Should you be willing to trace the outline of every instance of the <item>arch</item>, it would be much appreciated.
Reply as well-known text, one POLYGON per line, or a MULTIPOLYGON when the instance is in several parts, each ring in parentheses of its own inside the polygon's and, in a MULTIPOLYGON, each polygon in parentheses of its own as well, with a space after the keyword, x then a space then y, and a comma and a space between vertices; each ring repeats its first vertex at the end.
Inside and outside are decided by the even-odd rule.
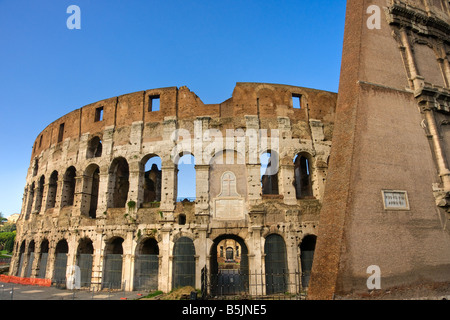
POLYGON ((265 263, 266 285, 266 294, 282 293, 287 291, 288 277, 287 257, 285 241, 284 241, 283 237, 277 234, 270 234, 265 238, 264 251, 265 255, 264 259, 265 263))
POLYGON ((224 150, 217 151, 211 158, 209 162, 209 165, 230 165, 237 164, 241 165, 245 164, 245 155, 238 151, 233 149, 222 149, 224 150))
POLYGON ((19 253, 19 262, 17 271, 16 275, 20 277, 22 272, 23 265, 24 259, 25 250, 26 246, 26 240, 23 240, 20 246, 19 253))
POLYGON ((190 286, 195 287, 195 249, 193 241, 187 237, 180 237, 174 244, 173 252, 172 285, 172 289, 185 286, 190 286))
POLYGON ((82 204, 81 208, 82 214, 90 218, 95 219, 98 205, 98 201, 100 178, 100 167, 96 164, 90 164, 86 169, 83 178, 83 187, 82 204))
POLYGON ((35 241, 33 240, 31 240, 28 246, 27 259, 27 265, 26 272, 24 276, 28 278, 31 278, 32 268, 35 256, 35 241))
POLYGON ((122 277, 123 255, 123 245, 124 239, 120 237, 114 237, 108 241, 105 248, 104 263, 102 282, 102 288, 121 289, 122 285, 122 277))
POLYGON ((87 149, 86 154, 86 158, 89 159, 99 157, 103 156, 102 155, 102 142, 100 137, 98 136, 96 136, 89 140, 87 149))
POLYGON ((139 244, 136 249, 135 260, 134 287, 135 290, 156 290, 158 287, 159 261, 159 249, 157 241, 153 238, 144 238, 139 244))
POLYGON ((302 288, 308 288, 309 282, 313 261, 317 237, 314 235, 306 235, 302 240, 300 245, 300 249, 301 275, 302 288))
POLYGON ((91 283, 92 273, 93 256, 94 252, 93 244, 92 240, 86 237, 79 240, 78 244, 76 260, 76 264, 80 269, 80 283, 81 287, 89 287, 91 283))
POLYGON ((312 184, 311 176, 312 172, 311 160, 312 156, 307 153, 301 152, 296 155, 294 159, 294 184, 296 192, 296 198, 299 199, 313 197, 312 184))
POLYGON ((228 234, 224 234, 215 238, 210 250, 211 294, 236 294, 248 292, 249 282, 248 248, 243 239, 236 235, 228 234), (231 252, 229 248, 233 249, 233 258, 231 259, 227 259, 227 247, 229 255, 231 252))
POLYGON ((112 188, 111 193, 110 191, 109 207, 116 208, 121 208, 125 207, 128 198, 129 186, 129 166, 127 161, 124 157, 120 157, 114 159, 111 164, 109 172, 109 180, 110 188, 112 188))
POLYGON ((49 242, 46 238, 41 241, 40 249, 40 253, 38 265, 38 272, 37 277, 43 279, 45 278, 47 269, 47 265, 49 248, 49 242))
POLYGON ((74 202, 75 195, 76 179, 76 171, 75 167, 71 166, 66 171, 64 175, 63 182, 62 196, 61 203, 61 208, 68 206, 73 206, 74 202))
POLYGON ((147 207, 152 202, 161 202, 161 195, 162 173, 161 166, 162 168, 162 160, 158 155, 154 154, 148 154, 141 160, 140 165, 140 184, 143 189, 143 201, 142 206, 147 207))
POLYGON ((58 173, 55 169, 52 173, 49 180, 48 190, 47 197, 47 202, 46 209, 54 208, 56 204, 56 197, 58 186, 58 173))
POLYGON ((68 257, 68 249, 69 249, 67 241, 64 238, 57 243, 55 250, 55 254, 54 269, 52 281, 58 285, 65 284, 66 280, 67 259, 68 257))
POLYGON ((261 179, 262 195, 279 195, 278 180, 279 156, 277 152, 272 150, 268 150, 260 154, 261 172, 261 179))
POLYGON ((39 212, 41 211, 42 204, 43 198, 44 189, 45 181, 45 177, 46 176, 42 175, 39 180, 36 195, 36 211, 39 212))
POLYGON ((35 182, 33 182, 29 188, 28 195, 28 199, 26 211, 25 220, 28 220, 32 211, 33 203, 35 199, 35 182))

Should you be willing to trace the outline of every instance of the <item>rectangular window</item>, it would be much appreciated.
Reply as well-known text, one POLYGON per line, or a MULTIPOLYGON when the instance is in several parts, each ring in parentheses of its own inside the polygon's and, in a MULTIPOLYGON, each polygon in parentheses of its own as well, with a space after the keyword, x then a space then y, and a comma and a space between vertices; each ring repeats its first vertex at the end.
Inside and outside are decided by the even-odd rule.
POLYGON ((293 106, 294 109, 301 109, 302 105, 301 107, 301 97, 303 97, 299 94, 292 94, 292 98, 293 106))
POLYGON ((148 108, 148 112, 157 111, 161 110, 160 109, 160 95, 152 95, 154 96, 149 96, 148 108))
POLYGON ((60 124, 58 136, 58 143, 61 142, 62 142, 64 135, 64 123, 60 124))
POLYGON ((100 108, 96 108, 95 115, 95 122, 102 121, 103 119, 103 107, 98 107, 100 108))
POLYGON ((40 138, 39 143, 39 147, 43 146, 42 145, 43 135, 41 135, 40 138))

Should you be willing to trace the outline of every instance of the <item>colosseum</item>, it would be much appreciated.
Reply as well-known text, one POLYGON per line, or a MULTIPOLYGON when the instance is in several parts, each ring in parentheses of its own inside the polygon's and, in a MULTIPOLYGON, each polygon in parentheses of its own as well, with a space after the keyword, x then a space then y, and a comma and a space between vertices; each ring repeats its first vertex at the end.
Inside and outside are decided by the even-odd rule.
POLYGON ((230 99, 218 104, 204 104, 199 97, 185 86, 146 90, 96 102, 69 113, 47 126, 38 136, 34 144, 23 200, 22 213, 18 226, 15 253, 9 274, 22 277, 51 279, 53 284, 66 283, 68 270, 77 270, 78 287, 99 290, 107 288, 128 290, 159 290, 166 292, 181 286, 201 287, 207 285, 208 293, 218 294, 222 293, 262 295, 289 292, 297 295, 308 285, 331 144, 337 94, 287 85, 256 83, 237 83, 230 99), (195 191, 195 198, 178 198, 177 186, 182 178, 177 166, 186 156, 195 163, 195 179, 183 182, 195 191))

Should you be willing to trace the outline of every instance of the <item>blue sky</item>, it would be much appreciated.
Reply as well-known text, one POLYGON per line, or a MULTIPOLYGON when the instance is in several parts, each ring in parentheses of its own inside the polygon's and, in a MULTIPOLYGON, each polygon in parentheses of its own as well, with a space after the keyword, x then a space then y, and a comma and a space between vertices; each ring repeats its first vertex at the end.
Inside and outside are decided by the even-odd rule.
POLYGON ((285 0, 191 0, 128 0, 70 0, 0 0, 0 182, 0 211, 5 217, 20 210, 26 175, 35 138, 49 124, 61 116, 90 103, 130 92, 169 86, 187 86, 206 103, 220 103, 230 97, 236 82, 269 82, 308 87, 337 92, 338 88, 345 15, 345 0, 285 0), (71 4, 81 8, 81 30, 69 30, 65 23, 70 16, 66 11, 71 4))

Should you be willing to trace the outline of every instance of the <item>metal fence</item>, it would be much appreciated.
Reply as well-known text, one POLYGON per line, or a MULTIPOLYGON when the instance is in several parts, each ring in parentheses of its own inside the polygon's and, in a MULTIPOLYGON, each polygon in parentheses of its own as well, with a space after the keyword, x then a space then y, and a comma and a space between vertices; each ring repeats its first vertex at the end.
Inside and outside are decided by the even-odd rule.
POLYGON ((204 268, 202 271, 202 283, 201 294, 204 299, 269 299, 292 300, 298 300, 305 299, 306 295, 306 288, 302 286, 302 279, 305 275, 299 272, 252 272, 246 273, 238 269, 232 270, 220 270, 215 274, 208 274, 204 268))
POLYGON ((122 272, 123 258, 121 254, 106 254, 104 262, 104 268, 102 282, 102 288, 115 289, 122 289, 122 272))
POLYGON ((11 258, 1 258, 0 261, 0 265, 9 265, 11 261, 11 258))
POLYGON ((158 274, 159 260, 158 255, 138 255, 135 261, 134 290, 158 290, 158 274))

